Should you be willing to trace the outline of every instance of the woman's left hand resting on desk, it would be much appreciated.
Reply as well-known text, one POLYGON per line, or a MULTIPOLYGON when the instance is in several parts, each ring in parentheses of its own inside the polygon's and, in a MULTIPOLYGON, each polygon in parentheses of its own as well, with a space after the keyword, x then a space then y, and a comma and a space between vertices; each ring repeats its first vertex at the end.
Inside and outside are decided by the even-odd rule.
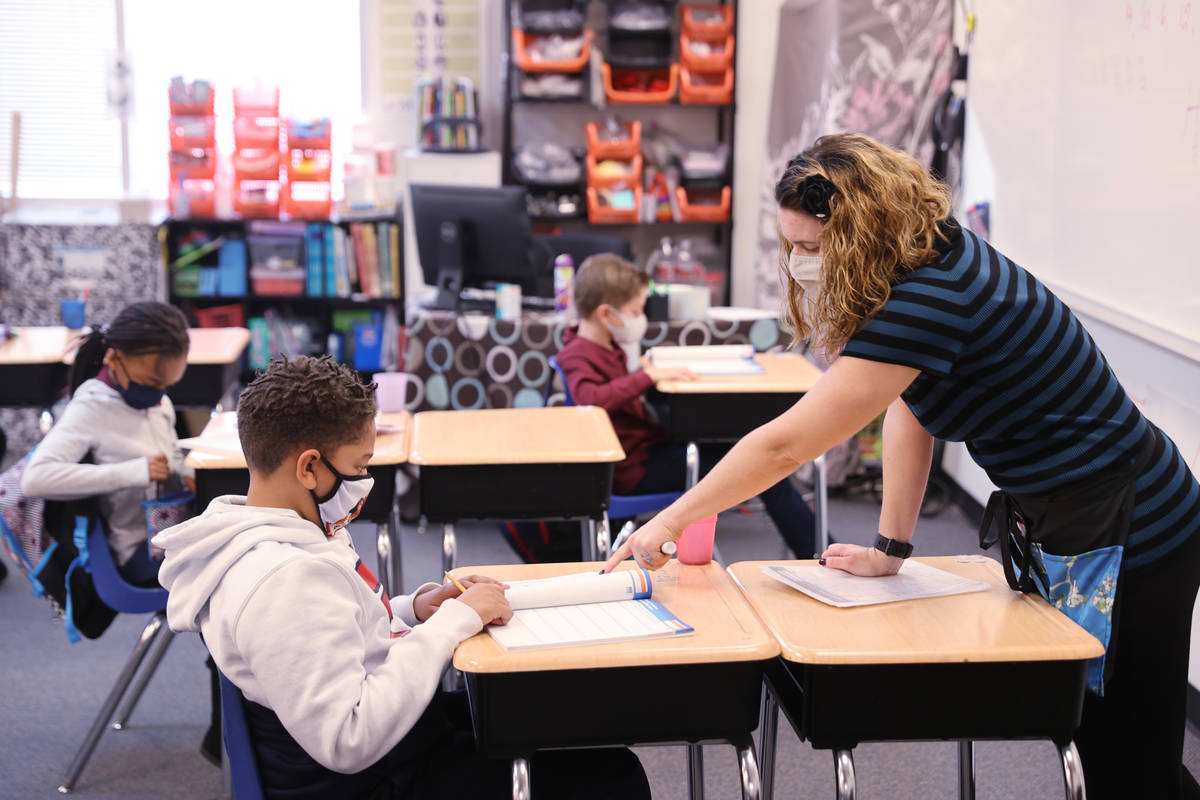
POLYGON ((897 574, 904 560, 898 557, 886 555, 878 549, 843 543, 834 543, 827 548, 820 558, 821 565, 842 570, 858 576, 875 577, 897 574))
MULTIPOLYGON (((458 598, 463 593, 451 581, 426 590, 416 595, 413 600, 414 613, 419 621, 423 622, 429 619, 438 609, 445 600, 458 598)), ((478 575, 471 575, 458 579, 467 590, 475 585, 484 584, 494 584, 508 589, 506 584, 489 577, 478 575)))

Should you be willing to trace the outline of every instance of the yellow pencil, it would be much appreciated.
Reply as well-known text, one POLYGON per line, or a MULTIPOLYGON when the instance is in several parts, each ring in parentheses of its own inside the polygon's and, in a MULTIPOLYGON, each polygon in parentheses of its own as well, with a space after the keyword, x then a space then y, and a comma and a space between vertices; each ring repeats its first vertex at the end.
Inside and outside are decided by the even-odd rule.
POLYGON ((461 592, 466 592, 467 590, 465 586, 451 573, 447 571, 446 576, 461 592))

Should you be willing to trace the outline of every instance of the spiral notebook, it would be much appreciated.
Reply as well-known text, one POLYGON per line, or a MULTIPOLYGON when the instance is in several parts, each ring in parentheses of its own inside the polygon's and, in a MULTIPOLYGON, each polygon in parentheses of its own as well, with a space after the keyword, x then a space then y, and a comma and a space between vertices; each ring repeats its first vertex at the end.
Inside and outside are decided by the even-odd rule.
POLYGON ((514 652, 690 635, 695 630, 676 616, 660 602, 652 598, 653 587, 650 573, 644 569, 619 571, 602 575, 590 572, 545 579, 510 582, 506 595, 515 613, 509 624, 488 626, 488 633, 508 652, 514 652))

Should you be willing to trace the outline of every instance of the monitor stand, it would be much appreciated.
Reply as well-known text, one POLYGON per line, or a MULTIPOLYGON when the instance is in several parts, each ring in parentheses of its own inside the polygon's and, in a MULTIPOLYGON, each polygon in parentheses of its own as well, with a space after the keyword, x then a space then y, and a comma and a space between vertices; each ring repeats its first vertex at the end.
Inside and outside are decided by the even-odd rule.
POLYGON ((464 285, 463 250, 462 231, 458 222, 447 220, 440 224, 439 259, 437 281, 437 294, 430 308, 456 311, 459 306, 460 293, 464 285))

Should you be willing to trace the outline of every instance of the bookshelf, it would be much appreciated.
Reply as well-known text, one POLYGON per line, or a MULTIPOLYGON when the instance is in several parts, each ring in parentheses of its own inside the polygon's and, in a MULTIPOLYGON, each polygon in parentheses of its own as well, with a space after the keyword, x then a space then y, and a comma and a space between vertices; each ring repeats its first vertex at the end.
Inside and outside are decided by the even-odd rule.
POLYGON ((251 331, 246 376, 278 353, 332 354, 364 373, 379 371, 403 360, 399 351, 405 294, 402 225, 399 214, 381 214, 361 217, 282 222, 278 220, 168 219, 158 229, 169 302, 181 309, 195 327, 247 326, 251 331), (370 348, 380 349, 377 358, 370 348))

